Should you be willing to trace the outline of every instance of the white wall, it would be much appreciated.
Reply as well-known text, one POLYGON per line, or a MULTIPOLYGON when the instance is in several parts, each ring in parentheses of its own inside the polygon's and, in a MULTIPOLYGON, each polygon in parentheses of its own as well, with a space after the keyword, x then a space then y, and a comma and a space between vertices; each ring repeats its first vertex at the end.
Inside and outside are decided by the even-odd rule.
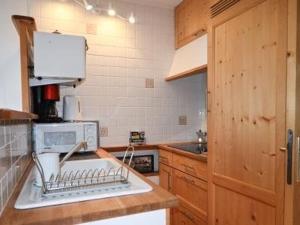
POLYGON ((123 145, 128 144, 129 130, 145 130, 148 143, 159 143, 163 142, 192 140, 196 139, 195 131, 201 127, 201 115, 205 110, 205 99, 203 94, 206 88, 206 76, 198 76, 168 83, 163 80, 169 71, 174 54, 174 20, 173 10, 114 1, 116 10, 124 16, 129 16, 132 10, 135 14, 137 23, 133 25, 121 20, 108 17, 104 15, 98 16, 86 11, 72 1, 28 0, 29 6, 29 14, 36 19, 38 30, 51 32, 57 29, 62 33, 85 35, 90 49, 87 54, 87 78, 85 82, 75 89, 71 88, 65 88, 61 90, 62 94, 75 94, 81 98, 83 113, 83 119, 99 120, 101 127, 108 127, 108 137, 101 137, 101 146, 123 145), (155 88, 145 88, 145 78, 154 79, 155 88), (187 125, 178 125, 178 119, 180 115, 187 115, 187 125))
POLYGON ((0 29, 0 92, 0 108, 9 108, 18 110, 22 110, 21 93, 21 82, 20 61, 19 42, 19 38, 16 30, 12 22, 11 17, 14 14, 27 15, 27 0, 1 0, 0 15, 0 22, 1 20, 0 29))

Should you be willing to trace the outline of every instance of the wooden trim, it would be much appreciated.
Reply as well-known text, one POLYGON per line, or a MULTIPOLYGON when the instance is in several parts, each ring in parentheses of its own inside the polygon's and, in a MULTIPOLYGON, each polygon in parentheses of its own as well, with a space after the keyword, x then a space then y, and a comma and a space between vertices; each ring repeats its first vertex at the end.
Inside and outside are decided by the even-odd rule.
POLYGON ((170 81, 179 79, 187 77, 201 73, 207 72, 207 64, 201 66, 182 72, 174 75, 168 76, 166 79, 165 77, 165 81, 170 81))
MULTIPOLYGON (((113 147, 102 147, 100 148, 108 152, 119 152, 126 151, 127 147, 128 146, 117 146, 113 147)), ((158 145, 149 145, 145 144, 147 145, 140 145, 134 146, 135 150, 156 150, 158 149, 158 145)))
POLYGON ((241 181, 223 176, 218 174, 214 174, 212 179, 214 184, 226 188, 230 190, 246 196, 257 200, 272 206, 276 207, 276 197, 275 193, 269 191, 255 186, 250 185, 241 181))
POLYGON ((0 109, 0 120, 29 120, 36 119, 39 117, 36 114, 25 112, 13 110, 7 109, 0 109))
POLYGON ((31 51, 31 46, 33 46, 33 33, 36 29, 36 26, 34 18, 25 16, 17 15, 13 15, 11 18, 19 35, 20 41, 20 51, 21 73, 21 82, 22 104, 22 110, 28 112, 30 112, 31 105, 30 100, 30 95, 29 76, 30 76, 28 67, 32 64, 31 59, 32 58, 31 51))
POLYGON ((146 177, 155 176, 159 176, 159 172, 152 172, 150 173, 141 173, 142 175, 146 177))

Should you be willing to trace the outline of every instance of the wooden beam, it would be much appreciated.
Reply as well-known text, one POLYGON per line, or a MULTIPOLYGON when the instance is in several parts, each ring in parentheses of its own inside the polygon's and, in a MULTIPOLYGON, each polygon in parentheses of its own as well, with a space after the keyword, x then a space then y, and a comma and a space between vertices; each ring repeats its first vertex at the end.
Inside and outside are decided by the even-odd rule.
POLYGON ((29 74, 29 70, 28 67, 32 64, 31 59, 31 46, 33 46, 33 33, 36 29, 36 24, 34 18, 25 16, 17 15, 13 15, 12 20, 19 35, 20 39, 20 50, 21 72, 21 82, 22 104, 22 110, 26 112, 30 112, 31 105, 30 100, 29 74))
POLYGON ((169 76, 166 78, 165 79, 166 81, 170 81, 179 79, 187 77, 201 73, 207 72, 207 64, 200 66, 183 72, 173 75, 169 76))

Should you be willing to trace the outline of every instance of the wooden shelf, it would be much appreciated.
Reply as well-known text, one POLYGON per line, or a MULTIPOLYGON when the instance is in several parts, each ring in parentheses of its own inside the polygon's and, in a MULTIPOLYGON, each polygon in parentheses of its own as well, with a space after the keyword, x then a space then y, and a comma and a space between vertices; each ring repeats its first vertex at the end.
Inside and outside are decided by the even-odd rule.
POLYGON ((35 114, 26 112, 19 111, 8 109, 0 109, 0 120, 27 120, 36 119, 39 117, 35 114))
POLYGON ((187 77, 195 75, 201 73, 207 72, 207 64, 201 66, 185 71, 184 72, 169 76, 166 78, 164 79, 167 81, 171 81, 187 77))

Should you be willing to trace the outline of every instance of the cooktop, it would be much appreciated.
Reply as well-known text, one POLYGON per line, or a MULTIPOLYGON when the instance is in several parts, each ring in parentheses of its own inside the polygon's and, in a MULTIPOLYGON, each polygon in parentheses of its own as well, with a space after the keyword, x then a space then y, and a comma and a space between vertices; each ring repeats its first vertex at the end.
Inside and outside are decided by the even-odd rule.
POLYGON ((200 154, 206 152, 207 152, 207 143, 187 143, 183 144, 172 144, 168 146, 179 149, 185 151, 190 152, 196 154, 200 154))

